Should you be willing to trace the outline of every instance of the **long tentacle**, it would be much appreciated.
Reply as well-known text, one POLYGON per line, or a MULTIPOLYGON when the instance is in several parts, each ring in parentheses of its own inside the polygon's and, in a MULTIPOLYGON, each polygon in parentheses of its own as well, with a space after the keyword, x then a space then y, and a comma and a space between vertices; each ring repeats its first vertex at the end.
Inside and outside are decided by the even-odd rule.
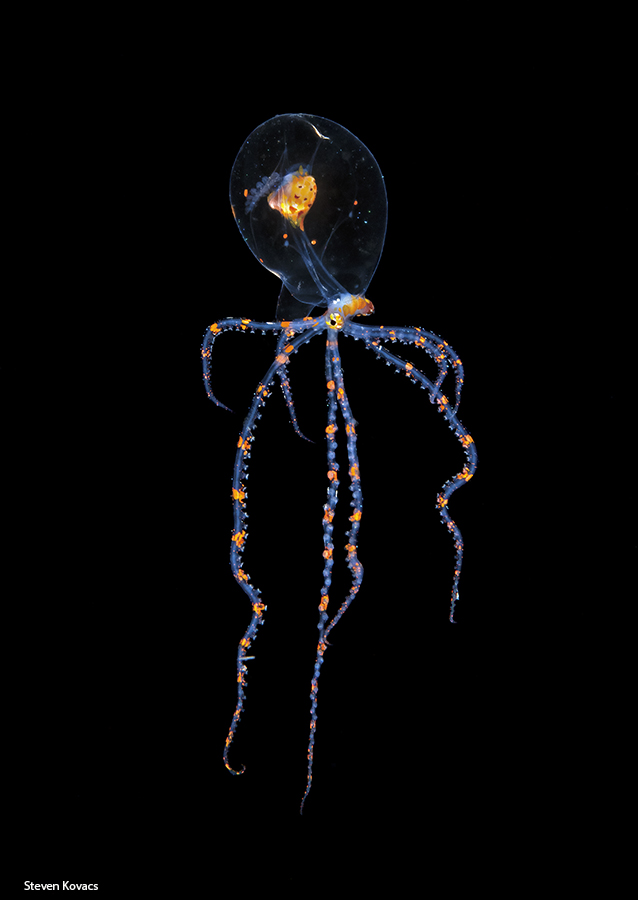
POLYGON ((455 373, 455 402, 454 413, 458 412, 464 378, 464 370, 460 359, 448 343, 435 334, 419 327, 400 327, 370 326, 348 321, 343 331, 357 339, 388 341, 412 344, 424 350, 438 365, 438 376, 434 383, 437 388, 441 388, 450 363, 455 373))
POLYGON ((356 434, 355 423, 347 396, 340 362, 336 330, 329 329, 326 347, 326 375, 328 391, 328 425, 326 429, 328 460, 328 501, 324 507, 324 582, 321 593, 318 645, 311 688, 311 717, 308 753, 308 769, 306 790, 301 803, 300 813, 311 789, 315 734, 316 736, 318 688, 320 671, 327 645, 327 637, 357 594, 363 578, 363 568, 357 557, 357 539, 362 513, 362 496, 358 455, 356 448, 356 434), (337 401, 345 423, 347 439, 348 465, 353 512, 349 520, 352 524, 346 535, 347 540, 346 547, 348 565, 352 573, 352 584, 349 594, 329 623, 327 612, 334 546, 332 542, 332 523, 337 503, 338 465, 335 461, 336 442, 334 435, 337 429, 336 423, 337 401))
POLYGON ((450 612, 450 621, 454 623, 454 614, 459 595, 459 585, 463 556, 463 542, 460 530, 449 514, 448 503, 450 496, 463 484, 472 478, 476 469, 478 460, 476 447, 472 437, 464 427, 451 407, 448 399, 435 384, 409 362, 402 360, 384 348, 376 341, 364 337, 366 346, 381 358, 427 390, 432 401, 437 403, 439 410, 446 418, 449 426, 463 446, 466 458, 466 463, 462 470, 444 484, 437 496, 437 508, 446 526, 453 536, 455 549, 455 563, 450 612))
POLYGON ((263 621, 263 614, 266 608, 260 598, 260 591, 251 584, 250 577, 243 567, 242 556, 247 540, 247 517, 246 508, 248 465, 257 421, 260 417, 263 405, 270 394, 270 387, 279 370, 288 363, 289 358, 302 345, 312 339, 317 332, 306 328, 302 333, 291 339, 276 357, 256 390, 251 406, 240 433, 233 472, 232 490, 233 502, 233 526, 230 555, 231 568, 235 578, 247 595, 252 605, 252 615, 250 623, 238 645, 237 658, 237 703, 225 745, 223 758, 226 766, 232 774, 242 774, 244 766, 239 770, 233 769, 228 762, 228 752, 236 731, 244 704, 247 672, 246 661, 252 658, 246 654, 256 636, 258 627, 263 621))
POLYGON ((325 364, 326 380, 328 395, 328 411, 326 433, 327 444, 328 482, 327 501, 325 505, 323 518, 324 546, 323 554, 324 560, 323 583, 319 608, 320 614, 318 627, 319 633, 313 677, 311 685, 311 716, 309 741, 307 759, 308 757, 307 786, 299 808, 302 815, 304 805, 311 788, 315 738, 317 721, 317 704, 319 675, 326 647, 325 638, 325 628, 328 618, 327 609, 329 601, 334 546, 332 540, 333 528, 332 524, 337 505, 339 481, 338 474, 339 466, 336 460, 336 451, 337 443, 335 438, 337 410, 336 385, 333 375, 333 362, 334 348, 329 334, 326 345, 325 364))

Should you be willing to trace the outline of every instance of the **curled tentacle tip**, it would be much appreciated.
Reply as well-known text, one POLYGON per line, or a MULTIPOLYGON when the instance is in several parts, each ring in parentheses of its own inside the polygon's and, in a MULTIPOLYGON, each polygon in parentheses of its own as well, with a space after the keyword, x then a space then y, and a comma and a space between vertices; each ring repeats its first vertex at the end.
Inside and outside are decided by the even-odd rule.
POLYGON ((238 770, 232 768, 229 763, 225 761, 225 765, 229 772, 234 775, 240 775, 244 773, 246 769, 246 766, 242 764, 241 768, 238 770))

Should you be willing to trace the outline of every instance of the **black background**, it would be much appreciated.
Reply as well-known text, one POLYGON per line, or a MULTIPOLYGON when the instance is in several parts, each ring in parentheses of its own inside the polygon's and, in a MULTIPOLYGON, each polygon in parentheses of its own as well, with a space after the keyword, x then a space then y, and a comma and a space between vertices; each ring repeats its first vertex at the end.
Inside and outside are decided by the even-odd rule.
MULTIPOLYGON (((48 148, 33 178, 46 250, 28 271, 44 277, 50 292, 33 328, 33 367, 9 384, 20 498, 14 517, 20 583, 15 667, 17 836, 26 879, 105 880, 125 865, 146 872, 148 856, 169 862, 178 843, 203 869, 228 848, 282 840, 260 863, 286 882, 310 870, 328 829, 334 854, 362 829, 402 838, 405 857, 426 840, 431 860, 479 828, 495 779, 504 787, 535 740, 520 717, 537 714, 520 658, 571 598, 563 549, 548 536, 560 520, 558 479, 541 477, 548 465, 566 475, 552 422, 562 418, 576 368, 562 344, 561 329, 584 307, 569 291, 574 270, 593 298, 599 272, 578 242, 582 166, 564 148, 570 113, 557 95, 542 103, 536 83, 523 77, 513 86, 485 61, 479 82, 449 67, 390 85, 350 73, 346 89, 255 74, 242 86, 242 54, 229 69, 182 52, 158 65, 124 73, 117 59, 86 84, 72 68, 66 90, 40 94, 39 133, 48 148), (370 147, 386 179, 389 213, 385 250, 369 291, 377 324, 420 325, 443 336, 466 366, 460 417, 476 441, 479 463, 475 478, 455 494, 449 506, 464 535, 465 555, 456 626, 447 622, 454 548, 434 506, 437 488, 464 465, 461 448, 422 392, 347 337, 340 342, 346 385, 358 428, 364 509, 358 549, 366 573, 359 595, 333 633, 322 673, 313 788, 300 820, 322 560, 321 514, 326 490, 323 343, 318 337, 291 360, 290 375, 301 427, 313 444, 294 435, 280 391, 275 390, 257 430, 250 468, 250 534, 245 562, 268 607, 249 668, 247 704, 230 758, 248 770, 234 779, 222 766, 222 750, 235 703, 235 653, 250 616, 250 605, 232 577, 228 561, 231 526, 230 484, 237 436, 256 385, 272 359, 273 337, 230 333, 217 340, 212 361, 215 392, 235 413, 213 407, 202 387, 199 348, 206 327, 227 315, 273 319, 280 284, 250 254, 234 224, 227 197, 230 168, 244 139, 259 123, 282 112, 311 112, 337 121, 370 147)), ((348 589, 347 571, 337 555, 334 606, 348 589)), ((429 374, 435 371, 427 357, 411 356, 429 374)), ((341 509, 348 510, 349 490, 342 479, 341 509)))

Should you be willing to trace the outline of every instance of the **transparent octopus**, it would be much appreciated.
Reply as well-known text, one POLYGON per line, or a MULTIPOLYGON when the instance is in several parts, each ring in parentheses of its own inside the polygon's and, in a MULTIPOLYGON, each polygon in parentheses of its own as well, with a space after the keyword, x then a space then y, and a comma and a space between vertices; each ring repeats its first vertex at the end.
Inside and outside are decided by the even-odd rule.
POLYGON ((233 166, 230 183, 231 207, 241 235, 259 261, 283 281, 275 322, 258 322, 243 318, 228 318, 212 324, 201 345, 206 393, 217 406, 229 409, 214 396, 210 384, 210 363, 214 341, 224 331, 274 332, 278 337, 275 358, 258 385, 239 437, 232 480, 233 522, 230 559, 233 575, 252 603, 252 617, 237 650, 237 703, 225 746, 224 763, 232 774, 242 774, 227 759, 245 702, 248 653, 267 610, 241 561, 247 538, 246 513, 248 465, 256 425, 275 379, 279 379, 294 429, 302 437, 296 418, 288 374, 289 359, 318 333, 326 336, 325 364, 327 395, 327 498, 323 516, 324 570, 319 609, 318 640, 311 689, 311 713, 306 791, 301 802, 301 813, 310 790, 317 722, 318 683, 328 637, 359 591, 364 572, 356 552, 362 512, 362 496, 355 423, 346 393, 338 346, 340 332, 361 341, 377 356, 425 390, 463 446, 465 466, 440 489, 436 499, 437 508, 454 541, 455 560, 449 621, 453 622, 458 596, 463 553, 461 532, 448 511, 450 495, 473 476, 477 465, 476 444, 457 416, 464 374, 460 359, 445 341, 420 327, 367 326, 352 321, 375 310, 365 295, 383 249, 387 218, 387 202, 383 177, 373 155, 353 134, 337 124, 320 116, 278 115, 258 127, 245 141, 233 166), (350 592, 331 619, 328 610, 334 549, 332 524, 337 504, 339 481, 335 438, 339 410, 345 426, 352 513, 345 547, 352 580, 350 592), (421 371, 386 348, 385 344, 413 344, 431 357, 437 365, 438 377, 432 382, 421 371), (442 384, 450 365, 455 373, 455 403, 442 394, 442 384), (322 311, 312 316, 315 306, 322 311))

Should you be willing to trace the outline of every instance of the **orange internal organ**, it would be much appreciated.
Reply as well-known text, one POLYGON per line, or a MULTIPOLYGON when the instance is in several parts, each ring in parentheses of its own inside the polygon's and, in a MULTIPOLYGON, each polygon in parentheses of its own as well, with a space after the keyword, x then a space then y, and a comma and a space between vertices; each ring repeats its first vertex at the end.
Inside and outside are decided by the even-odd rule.
POLYGON ((269 206, 281 213, 290 224, 304 232, 304 219, 314 203, 317 191, 315 179, 300 166, 297 171, 286 176, 277 191, 271 193, 267 198, 269 206))

